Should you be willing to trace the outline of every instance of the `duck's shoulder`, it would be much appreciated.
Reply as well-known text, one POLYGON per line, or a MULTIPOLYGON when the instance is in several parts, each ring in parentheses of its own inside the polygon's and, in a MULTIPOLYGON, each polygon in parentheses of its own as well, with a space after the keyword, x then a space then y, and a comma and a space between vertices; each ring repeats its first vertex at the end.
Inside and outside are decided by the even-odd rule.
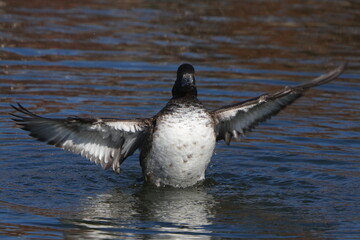
POLYGON ((194 98, 189 98, 183 97, 185 98, 173 98, 169 100, 169 101, 163 109, 159 112, 158 116, 162 116, 164 115, 181 113, 182 114, 193 114, 197 112, 204 112, 208 113, 208 111, 205 107, 196 97, 194 98))
POLYGON ((209 124, 213 126, 215 121, 211 114, 204 106, 199 100, 179 99, 171 99, 163 109, 155 116, 155 120, 156 124, 162 123, 166 124, 171 123, 179 124, 184 126, 191 125, 199 125, 197 124, 203 125, 203 124, 207 125, 209 124))

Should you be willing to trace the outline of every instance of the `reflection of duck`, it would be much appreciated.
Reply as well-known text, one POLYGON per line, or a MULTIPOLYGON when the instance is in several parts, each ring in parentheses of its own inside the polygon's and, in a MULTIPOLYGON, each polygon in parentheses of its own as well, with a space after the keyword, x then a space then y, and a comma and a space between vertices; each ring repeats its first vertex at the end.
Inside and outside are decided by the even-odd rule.
POLYGON ((183 239, 190 235, 201 236, 201 239, 210 239, 211 231, 205 227, 212 224, 210 219, 215 217, 211 212, 215 204, 214 198, 203 189, 193 188, 179 189, 171 188, 155 189, 149 186, 144 186, 140 191, 134 194, 130 194, 118 189, 107 194, 101 194, 89 199, 84 202, 84 209, 72 217, 65 217, 61 221, 66 224, 79 226, 79 231, 73 231, 65 234, 65 239, 88 239, 131 238, 138 237, 143 234, 145 239, 163 239, 183 239))
POLYGON ((30 135, 48 143, 82 155, 94 162, 99 163, 106 169, 112 167, 115 172, 119 173, 121 163, 137 149, 141 149, 140 160, 145 180, 158 186, 167 185, 178 187, 185 187, 193 185, 205 178, 205 171, 209 163, 214 150, 216 141, 224 140, 228 145, 233 138, 240 139, 241 135, 255 127, 259 123, 274 115, 303 95, 305 91, 312 87, 327 83, 334 79, 345 70, 345 64, 332 71, 309 82, 295 87, 288 87, 272 94, 265 94, 253 99, 220 108, 211 112, 206 109, 197 98, 197 91, 195 83, 194 68, 189 64, 184 64, 179 67, 176 80, 172 90, 172 98, 167 104, 156 116, 149 118, 129 120, 107 119, 93 119, 74 117, 63 119, 44 118, 32 113, 20 105, 14 108, 26 116, 15 115, 17 123, 24 129, 30 131, 30 135))

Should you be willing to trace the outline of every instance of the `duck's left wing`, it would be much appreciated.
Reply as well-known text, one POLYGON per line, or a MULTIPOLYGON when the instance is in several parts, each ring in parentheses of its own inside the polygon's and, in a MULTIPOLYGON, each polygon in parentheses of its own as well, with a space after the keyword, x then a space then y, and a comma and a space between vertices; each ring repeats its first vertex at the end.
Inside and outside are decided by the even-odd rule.
POLYGON ((129 156, 133 154, 135 150, 141 147, 145 138, 149 131, 151 126, 151 119, 118 120, 116 119, 101 119, 89 118, 71 117, 64 119, 47 118, 39 116, 31 112, 19 104, 16 106, 11 106, 22 115, 12 114, 16 118, 14 119, 21 128, 30 132, 30 136, 47 143, 81 155, 97 164, 101 164, 104 169, 112 168, 115 172, 119 173, 121 163, 129 156))
POLYGON ((216 121, 217 140, 225 140, 226 144, 229 144, 232 138, 239 140, 240 136, 254 128, 257 125, 273 116, 302 96, 304 92, 313 87, 327 83, 337 78, 345 69, 346 63, 337 68, 306 83, 293 87, 286 87, 283 89, 272 94, 265 94, 253 99, 220 108, 212 112, 213 115, 216 121))

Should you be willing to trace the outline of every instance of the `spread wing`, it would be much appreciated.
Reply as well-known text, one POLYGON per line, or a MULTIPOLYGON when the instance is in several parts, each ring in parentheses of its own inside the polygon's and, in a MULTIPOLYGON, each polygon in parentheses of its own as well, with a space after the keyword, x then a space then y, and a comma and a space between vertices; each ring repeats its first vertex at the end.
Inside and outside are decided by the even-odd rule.
POLYGON ((233 137, 237 140, 239 140, 241 135, 244 135, 244 133, 250 131, 257 125, 273 116, 302 96, 304 92, 313 87, 327 83, 337 78, 345 69, 346 63, 335 69, 308 82, 298 86, 292 87, 286 87, 283 89, 271 94, 265 94, 249 100, 235 104, 223 107, 212 112, 217 122, 216 128, 217 134, 217 140, 225 140, 226 144, 229 144, 233 137))
POLYGON ((81 155, 97 164, 101 164, 104 169, 112 168, 115 172, 119 173, 121 164, 128 156, 132 155, 137 148, 141 147, 142 143, 150 128, 150 119, 121 120, 111 119, 99 119, 72 117, 65 119, 58 119, 41 117, 31 112, 19 104, 16 106, 11 106, 22 115, 12 114, 14 119, 21 128, 30 132, 30 136, 34 137, 40 140, 64 149, 81 155))

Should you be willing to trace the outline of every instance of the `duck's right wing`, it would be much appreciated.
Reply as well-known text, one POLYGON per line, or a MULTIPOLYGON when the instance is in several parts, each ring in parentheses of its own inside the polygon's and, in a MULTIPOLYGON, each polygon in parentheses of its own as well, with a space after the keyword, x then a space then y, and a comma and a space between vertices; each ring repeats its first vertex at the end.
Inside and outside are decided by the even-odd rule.
POLYGON ((22 115, 12 114, 16 118, 12 119, 23 129, 30 132, 30 136, 64 149, 81 155, 97 164, 101 164, 104 169, 112 168, 115 172, 119 173, 121 163, 129 156, 133 154, 136 149, 140 148, 151 127, 151 119, 120 120, 114 119, 103 119, 71 117, 64 119, 45 118, 37 115, 31 112, 19 104, 16 106, 11 106, 22 115))
POLYGON ((217 140, 225 140, 226 144, 229 144, 232 138, 239 139, 241 135, 250 130, 260 123, 279 113, 284 108, 292 103, 300 97, 309 89, 329 82, 337 78, 345 69, 346 63, 328 73, 320 76, 310 81, 300 85, 292 87, 286 87, 283 89, 271 94, 265 94, 253 99, 220 108, 212 112, 213 115, 216 121, 217 140))

